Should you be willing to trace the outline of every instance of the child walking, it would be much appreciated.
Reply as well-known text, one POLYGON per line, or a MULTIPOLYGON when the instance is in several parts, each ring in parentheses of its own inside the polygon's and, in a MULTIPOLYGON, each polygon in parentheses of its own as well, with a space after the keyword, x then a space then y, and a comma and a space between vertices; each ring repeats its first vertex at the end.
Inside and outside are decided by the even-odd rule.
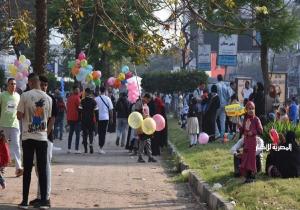
POLYGON ((255 173, 257 172, 256 163, 256 136, 262 134, 263 128, 261 122, 259 118, 255 116, 255 106, 253 102, 249 101, 248 101, 246 105, 246 114, 242 125, 239 123, 240 132, 244 135, 244 140, 243 153, 241 159, 241 163, 240 168, 241 174, 245 176, 245 182, 243 183, 250 183, 254 181, 255 177, 255 173))
POLYGON ((190 143, 189 147, 192 147, 196 145, 197 143, 197 136, 199 133, 199 123, 197 117, 197 102, 196 98, 192 97, 190 100, 189 104, 189 108, 187 122, 187 131, 189 135, 190 139, 190 143))

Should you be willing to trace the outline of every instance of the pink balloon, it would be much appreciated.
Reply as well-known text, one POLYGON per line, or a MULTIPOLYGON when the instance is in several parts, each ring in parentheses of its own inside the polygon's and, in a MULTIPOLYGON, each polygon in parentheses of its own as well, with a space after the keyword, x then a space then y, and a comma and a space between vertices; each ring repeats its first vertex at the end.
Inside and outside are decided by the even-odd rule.
POLYGON ((199 143, 202 144, 207 144, 209 140, 209 138, 208 134, 207 134, 203 132, 201 133, 200 134, 198 140, 199 143))
POLYGON ((14 64, 17 68, 20 64, 19 60, 16 59, 14 63, 14 64))
POLYGON ((19 71, 16 75, 16 78, 14 79, 18 80, 22 80, 23 78, 23 74, 20 72, 19 71))
POLYGON ((112 77, 110 77, 107 82, 107 83, 109 86, 113 86, 115 83, 116 78, 112 77))
POLYGON ((165 120, 163 116, 159 114, 157 114, 152 117, 153 119, 156 123, 156 131, 160 131, 164 129, 165 127, 165 120))
POLYGON ((78 57, 78 58, 80 61, 86 59, 86 56, 84 52, 81 52, 78 57))
POLYGON ((79 65, 80 65, 80 60, 78 59, 76 59, 76 64, 79 65))
POLYGON ((29 73, 27 70, 23 70, 25 71, 22 71, 23 77, 28 77, 29 73))

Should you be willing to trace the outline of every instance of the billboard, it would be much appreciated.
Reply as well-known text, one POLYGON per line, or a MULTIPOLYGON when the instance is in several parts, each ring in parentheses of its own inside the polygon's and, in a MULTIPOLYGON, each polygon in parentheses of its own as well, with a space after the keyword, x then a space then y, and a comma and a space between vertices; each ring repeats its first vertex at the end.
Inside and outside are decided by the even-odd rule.
POLYGON ((207 70, 211 70, 211 45, 200 45, 202 44, 198 45, 198 68, 200 69, 207 70))
POLYGON ((218 61, 218 65, 225 66, 237 66, 237 59, 238 39, 238 35, 234 34, 235 35, 222 35, 220 34, 219 38, 219 42, 218 61))
POLYGON ((277 73, 270 73, 269 77, 270 77, 271 84, 275 86, 276 92, 279 97, 279 99, 280 103, 284 103, 286 101, 287 91, 287 74, 285 73, 279 73, 275 72, 277 73))

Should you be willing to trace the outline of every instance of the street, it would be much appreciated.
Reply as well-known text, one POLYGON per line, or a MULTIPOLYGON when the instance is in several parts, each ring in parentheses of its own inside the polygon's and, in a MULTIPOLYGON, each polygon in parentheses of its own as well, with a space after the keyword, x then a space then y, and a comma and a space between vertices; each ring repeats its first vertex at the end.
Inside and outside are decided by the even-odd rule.
MULTIPOLYGON (((179 209, 202 209, 192 196, 191 192, 186 183, 173 183, 163 167, 160 157, 158 163, 137 163, 137 157, 133 157, 129 156, 128 152, 115 145, 115 134, 108 134, 106 138, 105 155, 101 155, 97 153, 91 154, 66 154, 67 136, 66 134, 63 141, 55 140, 55 147, 62 147, 62 151, 53 151, 52 180, 52 188, 51 201, 52 209, 62 210, 73 209, 168 209, 172 210, 179 209)), ((6 174, 7 188, 0 191, 0 209, 16 209, 16 205, 21 201, 22 182, 22 178, 14 178, 14 167, 9 167, 6 174)), ((30 200, 34 199, 36 194, 36 176, 33 169, 30 193, 30 200)), ((94 142, 94 149, 96 144, 99 141, 94 142)))

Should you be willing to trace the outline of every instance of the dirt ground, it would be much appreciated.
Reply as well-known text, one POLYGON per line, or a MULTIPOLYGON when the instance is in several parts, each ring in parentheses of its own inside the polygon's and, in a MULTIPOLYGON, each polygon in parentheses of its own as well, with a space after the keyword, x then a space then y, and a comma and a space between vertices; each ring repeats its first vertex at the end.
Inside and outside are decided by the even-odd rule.
MULTIPOLYGON (((146 210, 163 209, 173 210, 182 209, 205 209, 193 197, 186 183, 176 183, 172 182, 161 162, 161 157, 158 163, 137 163, 137 157, 131 157, 126 150, 116 146, 114 140, 116 135, 112 134, 108 134, 105 149, 106 155, 94 154, 66 154, 67 137, 66 135, 63 141, 55 140, 55 147, 61 147, 62 151, 54 151, 53 157, 52 174, 52 190, 51 199, 52 209, 62 210, 75 209, 116 209, 148 209, 146 210)), ((14 178, 14 167, 8 167, 6 175, 7 189, 0 191, 0 209, 7 210, 16 209, 16 205, 21 202, 22 182, 22 178, 14 178)), ((30 192, 30 200, 35 198, 37 181, 36 176, 33 171, 30 192)), ((93 144, 96 149, 96 144, 98 141, 93 144)))

